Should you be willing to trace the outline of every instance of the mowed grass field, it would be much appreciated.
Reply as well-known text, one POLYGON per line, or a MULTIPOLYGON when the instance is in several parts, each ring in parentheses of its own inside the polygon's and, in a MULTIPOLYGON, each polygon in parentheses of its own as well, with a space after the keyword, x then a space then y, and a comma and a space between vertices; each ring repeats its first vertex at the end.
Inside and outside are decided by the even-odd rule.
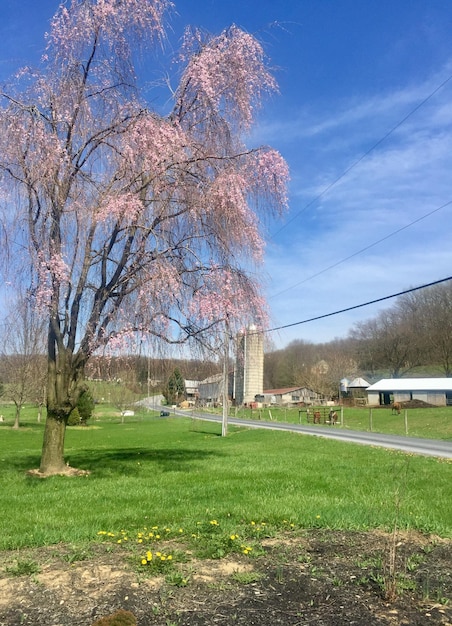
MULTIPOLYGON (((332 407, 338 412, 339 422, 333 427, 351 430, 367 431, 426 438, 448 440, 452 440, 452 407, 434 407, 412 408, 406 409, 406 419, 404 409, 398 414, 393 414, 390 407, 371 408, 367 407, 343 407, 343 424, 340 423, 341 407, 332 407)), ((269 409, 245 409, 237 411, 231 410, 231 415, 248 419, 283 422, 306 425, 308 423, 305 409, 273 407, 269 409)), ((331 428, 323 423, 323 411, 328 415, 329 407, 318 407, 322 414, 322 423, 316 427, 331 428)))
POLYGON ((452 463, 445 460, 423 457, 296 434, 231 427, 227 438, 220 437, 221 425, 185 418, 162 418, 149 414, 128 418, 124 424, 105 411, 87 427, 68 427, 66 439, 65 458, 71 466, 90 470, 90 476, 73 478, 59 477, 40 479, 27 476, 27 470, 39 466, 44 424, 37 424, 35 410, 24 410, 22 428, 12 430, 10 420, 0 424, 0 550, 67 542, 74 544, 92 541, 102 532, 136 532, 145 527, 179 527, 189 534, 200 524, 215 520, 234 533, 240 525, 256 522, 283 528, 290 524, 303 528, 354 529, 393 529, 395 522, 400 529, 412 529, 445 537, 452 537, 452 463))

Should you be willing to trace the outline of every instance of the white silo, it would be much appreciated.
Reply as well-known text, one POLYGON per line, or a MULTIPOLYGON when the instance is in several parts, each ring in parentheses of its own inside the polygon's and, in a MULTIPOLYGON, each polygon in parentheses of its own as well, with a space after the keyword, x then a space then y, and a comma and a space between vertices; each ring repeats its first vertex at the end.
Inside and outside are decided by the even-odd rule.
POLYGON ((237 405, 246 404, 255 402, 255 396, 263 394, 263 373, 264 363, 263 334, 258 331, 256 327, 252 324, 245 332, 241 333, 237 336, 237 344, 236 361, 234 383, 234 396, 237 405))

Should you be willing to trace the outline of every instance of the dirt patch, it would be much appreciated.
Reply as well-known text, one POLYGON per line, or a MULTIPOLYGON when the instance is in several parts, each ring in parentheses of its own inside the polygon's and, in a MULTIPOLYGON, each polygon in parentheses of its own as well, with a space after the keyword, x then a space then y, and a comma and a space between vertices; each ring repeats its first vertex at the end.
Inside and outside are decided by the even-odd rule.
POLYGON ((56 475, 70 477, 88 476, 90 473, 90 471, 71 467, 70 466, 66 466, 60 470, 56 471, 53 470, 48 472, 41 472, 40 469, 34 469, 28 470, 27 475, 32 477, 39 478, 45 478, 56 475))
MULTIPOLYGON (((402 409, 413 409, 434 408, 438 408, 437 405, 431 404, 421 400, 417 399, 402 401, 398 402, 398 403, 402 409)), ((372 406, 372 409, 387 409, 392 410, 392 404, 382 405, 376 405, 372 406)))
POLYGON ((420 408, 418 409, 425 408, 437 408, 436 405, 431 404, 418 399, 414 399, 412 400, 400 402, 401 408, 408 409, 408 408, 413 409, 420 408))
POLYGON ((174 571, 183 573, 185 586, 177 586, 163 576, 145 578, 130 558, 130 554, 116 547, 94 544, 84 556, 84 560, 74 561, 67 547, 59 546, 0 554, 1 561, 5 566, 0 573, 0 626, 91 626, 95 620, 120 608, 134 613, 138 626, 272 626, 280 624, 291 626, 313 624, 317 626, 374 625, 388 626, 405 625, 415 626, 452 625, 452 541, 411 534, 398 536, 396 545, 385 533, 330 532, 314 530, 264 541, 261 554, 252 558, 236 554, 220 560, 176 563, 174 571), (40 570, 17 576, 27 563, 38 565, 40 570), (395 547, 395 567, 391 569, 391 550, 395 547))

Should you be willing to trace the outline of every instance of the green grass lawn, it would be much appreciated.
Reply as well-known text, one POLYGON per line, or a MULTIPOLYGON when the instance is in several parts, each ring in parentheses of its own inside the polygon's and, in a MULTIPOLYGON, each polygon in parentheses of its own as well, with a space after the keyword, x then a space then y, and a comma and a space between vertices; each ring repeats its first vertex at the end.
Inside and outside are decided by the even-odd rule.
POLYGON ((452 536, 452 464, 447 461, 290 433, 231 428, 228 438, 219 437, 222 425, 182 418, 161 419, 147 415, 129 419, 123 424, 105 419, 93 420, 88 428, 67 428, 65 458, 71 466, 91 470, 90 476, 76 478, 56 477, 41 479, 26 476, 27 469, 38 467, 42 442, 43 425, 36 422, 35 411, 24 411, 23 427, 15 432, 8 423, 0 424, 0 472, 2 488, 0 494, 0 549, 51 544, 59 542, 81 543, 95 539, 98 532, 137 532, 144 527, 179 527, 192 534, 199 525, 216 520, 232 533, 243 524, 263 521, 277 529, 291 523, 297 527, 343 529, 392 528, 396 520, 401 529, 414 529, 447 537, 452 536))
MULTIPOLYGON (((382 433, 402 435, 408 434, 408 436, 447 440, 452 440, 452 407, 442 407, 407 409, 407 420, 405 424, 405 413, 403 409, 400 415, 392 414, 391 408, 373 408, 371 413, 369 407, 343 407, 343 424, 337 424, 334 428, 343 428, 351 430, 370 431, 382 433), (406 425, 409 429, 406 434, 406 425)), ((231 410, 231 415, 248 419, 283 422, 307 425, 306 411, 295 408, 287 408, 273 407, 269 409, 245 409, 237 411, 231 410)), ((315 427, 326 428, 331 428, 323 423, 315 427)), ((340 408, 335 407, 338 414, 340 417, 340 408)), ((323 411, 324 407, 319 408, 323 411)))

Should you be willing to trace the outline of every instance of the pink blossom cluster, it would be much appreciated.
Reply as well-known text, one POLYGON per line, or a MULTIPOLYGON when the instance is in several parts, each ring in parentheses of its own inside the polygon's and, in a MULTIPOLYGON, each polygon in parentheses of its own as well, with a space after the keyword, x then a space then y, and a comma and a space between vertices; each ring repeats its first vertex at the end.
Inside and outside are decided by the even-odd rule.
MULTIPOLYGON (((164 303, 168 306, 181 292, 182 277, 176 265, 163 255, 160 255, 147 266, 141 278, 141 284, 138 291, 138 305, 141 310, 157 304, 164 303)), ((157 310, 155 306, 153 310, 157 310)))
POLYGON ((97 38, 101 35, 106 44, 114 42, 125 43, 124 35, 128 32, 132 33, 136 38, 162 37, 164 33, 163 24, 163 16, 165 11, 174 5, 168 0, 72 0, 69 8, 64 4, 60 5, 59 10, 51 21, 51 29, 47 36, 49 46, 58 52, 58 56, 70 61, 76 59, 79 50, 92 41, 93 35, 97 38))
POLYGON ((186 70, 181 83, 181 90, 189 87, 196 92, 203 105, 218 112, 223 108, 245 129, 249 128, 254 118, 255 108, 259 106, 264 93, 275 91, 277 87, 275 79, 265 67, 264 62, 265 55, 262 46, 255 38, 234 25, 216 37, 206 39, 199 30, 186 30, 182 59, 188 61, 186 70))
POLYGON ((287 187, 290 178, 289 169, 287 163, 278 151, 268 148, 259 150, 255 155, 256 158, 252 162, 252 170, 250 174, 253 180, 254 189, 256 193, 266 195, 273 199, 273 206, 278 207, 282 210, 288 206, 287 187))
POLYGON ((216 227, 226 245, 251 255, 257 263, 262 260, 264 248, 264 242, 260 234, 256 214, 250 210, 247 197, 248 183, 240 171, 238 172, 232 169, 227 169, 218 174, 211 184, 205 196, 206 211, 214 222, 216 227))
POLYGON ((143 204, 140 199, 136 194, 128 193, 116 194, 102 198, 102 204, 98 207, 96 217, 99 222, 108 221, 106 220, 112 219, 120 222, 125 221, 126 223, 135 221, 139 215, 143 212, 143 204))
POLYGON ((46 259, 43 251, 39 251, 37 255, 37 264, 38 286, 36 294, 36 303, 39 308, 47 308, 51 303, 52 298, 55 294, 55 290, 69 281, 70 277, 69 269, 60 253, 53 253, 46 259))
POLYGON ((140 116, 129 132, 126 139, 127 143, 124 145, 123 154, 129 168, 135 171, 144 171, 152 182, 153 189, 157 193, 164 190, 168 180, 174 176, 174 169, 179 167, 182 169, 187 160, 187 154, 186 147, 189 143, 189 139, 176 121, 170 121, 149 113, 140 116))
POLYGON ((258 320, 261 326, 267 321, 267 315, 265 301, 243 273, 235 271, 229 268, 223 268, 216 266, 206 278, 202 287, 195 295, 190 306, 190 314, 200 322, 212 323, 227 320, 230 326, 235 326, 250 323, 258 320))

